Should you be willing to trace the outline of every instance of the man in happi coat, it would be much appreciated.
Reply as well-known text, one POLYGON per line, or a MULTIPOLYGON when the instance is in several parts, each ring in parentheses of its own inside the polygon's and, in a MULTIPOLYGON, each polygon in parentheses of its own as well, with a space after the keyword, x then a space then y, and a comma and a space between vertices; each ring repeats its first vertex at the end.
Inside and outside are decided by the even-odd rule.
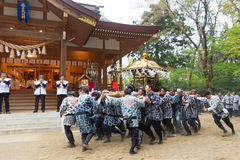
POLYGON ((238 117, 239 115, 239 110, 238 106, 239 102, 239 97, 240 96, 236 95, 236 92, 232 92, 233 97, 234 95, 233 109, 233 113, 235 117, 238 117))
MULTIPOLYGON (((139 139, 138 118, 137 120, 137 110, 139 107, 143 107, 145 106, 145 102, 143 99, 139 99, 134 96, 131 96, 131 90, 128 88, 127 87, 124 91, 125 97, 121 98, 112 98, 106 99, 106 107, 108 107, 110 105, 120 106, 121 107, 124 120, 124 123, 126 127, 127 128, 131 131, 132 137, 132 145, 130 149, 130 154, 134 154, 138 153, 134 151, 134 148, 138 145, 139 139)), ((145 100, 145 97, 144 98, 145 100)))
POLYGON ((228 110, 230 118, 232 118, 233 110, 234 97, 229 90, 227 93, 228 94, 224 96, 222 100, 222 103, 225 104, 225 108, 228 110))
POLYGON ((163 111, 163 119, 162 123, 168 128, 170 133, 171 133, 170 136, 176 136, 174 129, 174 127, 171 121, 172 120, 173 112, 172 106, 173 100, 170 96, 169 94, 166 94, 167 90, 164 86, 163 88, 162 86, 160 94, 160 99, 161 103, 160 105, 163 111))
POLYGON ((174 125, 176 129, 176 133, 181 133, 182 135, 184 134, 183 129, 181 122, 181 109, 180 100, 177 99, 177 98, 181 99, 180 98, 175 92, 175 90, 176 89, 172 88, 171 87, 169 95, 172 99, 173 101, 172 105, 173 113, 173 125, 174 125), (177 103, 178 101, 179 103, 177 103))
POLYGON ((61 118, 63 114, 64 116, 64 118, 63 123, 66 136, 68 139, 70 143, 70 145, 66 147, 68 148, 72 148, 75 147, 74 141, 75 142, 72 131, 71 131, 70 127, 76 123, 75 113, 76 114, 77 103, 77 99, 75 96, 75 92, 73 91, 68 91, 67 95, 69 96, 65 98, 64 98, 61 104, 60 109, 60 116, 61 118))
POLYGON ((98 141, 102 140, 103 136, 103 131, 102 126, 103 128, 103 123, 105 115, 105 113, 103 113, 104 107, 105 100, 104 98, 100 99, 101 94, 100 94, 96 88, 93 88, 92 95, 93 98, 94 96, 95 101, 98 101, 98 105, 97 109, 95 109, 93 110, 94 114, 94 119, 96 130, 96 131, 98 138, 94 140, 98 141))
POLYGON ((156 133, 159 137, 159 143, 157 144, 163 144, 162 138, 161 123, 162 119, 163 121, 163 113, 161 108, 160 105, 161 104, 159 95, 157 93, 153 92, 153 88, 152 84, 147 84, 145 87, 145 89, 147 93, 145 101, 145 107, 147 111, 147 118, 146 122, 145 127, 147 131, 151 137, 149 144, 153 144, 153 143, 156 139, 156 138, 153 134, 151 129, 150 128, 152 124, 156 133))
MULTIPOLYGON (((196 110, 195 108, 194 111, 195 117, 197 117, 195 120, 195 121, 197 125, 199 130, 200 130, 201 126, 201 123, 199 117, 200 110, 201 112, 204 107, 205 107, 203 102, 196 98, 194 98, 196 106, 196 110)), ((199 96, 197 93, 196 89, 192 89, 191 94, 192 95, 197 95, 198 98, 199 96)))
POLYGON ((189 123, 189 125, 193 127, 195 135, 199 135, 197 126, 195 122, 196 117, 197 118, 195 113, 194 110, 196 109, 196 105, 195 102, 194 97, 192 97, 187 94, 180 88, 178 88, 177 91, 178 96, 177 94, 176 102, 180 104, 182 107, 182 123, 187 133, 186 136, 192 135, 188 125, 189 123), (187 123, 188 121, 188 124, 187 123))
MULTIPOLYGON (((131 84, 127 85, 126 84, 125 89, 128 88, 131 90, 131 95, 137 97, 137 94, 136 94, 134 85, 129 85, 131 84)), ((131 136, 131 132, 129 129, 128 134, 126 137, 126 138, 130 138, 131 136)))
POLYGON ((120 106, 114 105, 111 103, 109 103, 108 99, 112 97, 106 97, 108 94, 109 93, 105 90, 104 89, 100 98, 101 99, 105 98, 105 110, 104 108, 105 118, 103 124, 103 132, 104 134, 107 138, 107 140, 103 142, 106 143, 111 142, 110 138, 111 132, 115 133, 116 134, 120 134, 121 136, 121 141, 123 141, 125 136, 125 132, 123 132, 116 128, 115 126, 118 126, 119 123, 121 123, 118 119, 119 113, 120 115, 118 108, 120 106))
POLYGON ((218 98, 222 101, 223 98, 222 93, 223 92, 219 92, 218 94, 218 98))
POLYGON ((223 136, 226 136, 227 134, 227 130, 225 129, 220 121, 222 119, 226 124, 226 125, 232 129, 232 134, 235 134, 234 128, 231 122, 230 121, 228 112, 224 107, 219 98, 211 95, 212 94, 208 91, 207 90, 204 94, 204 97, 199 97, 195 96, 195 98, 197 98, 204 102, 204 103, 208 103, 210 107, 209 108, 205 108, 202 110, 206 111, 210 111, 214 112, 212 113, 213 115, 214 121, 219 128, 223 130, 223 136))
POLYGON ((87 87, 83 87, 85 88, 82 88, 82 93, 78 98, 76 114, 76 120, 79 127, 80 133, 81 131, 82 147, 82 151, 91 150, 93 149, 88 145, 89 142, 92 138, 94 136, 95 126, 91 116, 92 115, 92 111, 93 109, 97 109, 98 104, 97 103, 92 96, 89 95, 89 90, 87 87))
MULTIPOLYGON (((148 135, 150 134, 147 132, 148 130, 147 131, 145 127, 147 112, 145 107, 138 107, 137 114, 139 125, 139 146, 142 142, 142 138, 143 139, 144 132, 148 135)), ((138 98, 142 98, 141 99, 146 96, 146 92, 145 89, 141 88, 139 88, 138 93, 138 98)))

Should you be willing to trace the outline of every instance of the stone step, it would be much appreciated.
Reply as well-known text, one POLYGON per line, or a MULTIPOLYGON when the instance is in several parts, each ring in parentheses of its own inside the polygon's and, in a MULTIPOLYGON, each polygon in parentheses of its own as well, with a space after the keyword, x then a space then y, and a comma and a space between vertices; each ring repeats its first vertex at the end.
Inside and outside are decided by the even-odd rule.
MULTIPOLYGON (((24 97, 20 96, 14 96, 14 97, 10 95, 9 98, 9 100, 13 101, 14 100, 21 100, 25 99, 25 102, 27 97, 27 100, 35 100, 35 96, 31 95, 31 96, 24 97)), ((53 99, 51 100, 56 100, 57 102, 57 96, 45 96, 45 100, 48 100, 46 99, 50 100, 53 99)))
MULTIPOLYGON (((9 97, 32 97, 30 96, 35 97, 34 94, 30 94, 20 93, 19 94, 11 93, 9 97)), ((49 96, 53 96, 57 97, 57 95, 55 94, 49 94, 47 93, 46 97, 49 96)))
MULTIPOLYGON (((10 106, 10 107, 17 106, 15 107, 20 106, 35 106, 35 102, 30 103, 32 102, 26 103, 27 102, 23 103, 13 103, 9 102, 10 106)), ((51 105, 49 106, 57 105, 57 102, 51 102, 45 101, 45 106, 51 105)), ((40 100, 39 105, 41 105, 41 101, 40 100)))
POLYGON ((4 118, 19 118, 24 117, 22 118, 31 117, 47 117, 52 116, 59 117, 59 113, 54 111, 48 111, 50 112, 40 113, 34 113, 34 114, 31 112, 25 113, 27 112, 21 113, 17 112, 19 113, 5 114, 1 114, 0 117, 0 121, 1 123, 1 119, 4 118))
POLYGON ((17 134, 35 133, 41 132, 56 131, 61 131, 61 126, 49 126, 47 127, 41 127, 25 128, 9 129, 0 129, 0 135, 4 135, 17 134))
MULTIPOLYGON (((40 116, 36 117, 24 117, 8 118, 0 118, 1 125, 2 124, 7 124, 12 123, 10 124, 19 123, 27 123, 42 122, 46 122, 46 123, 50 121, 55 121, 60 120, 60 118, 56 116, 54 116, 50 115, 52 116, 38 117, 40 116)), ((37 114, 36 112, 35 114, 37 114)))
POLYGON ((12 129, 27 128, 31 128, 44 127, 55 126, 59 126, 61 125, 61 121, 60 116, 58 121, 50 121, 46 123, 47 122, 42 122, 26 123, 12 123, 4 124, 0 124, 0 128, 1 128, 0 130, 5 129, 12 129))
MULTIPOLYGON (((9 102, 12 104, 19 103, 17 104, 22 103, 27 103, 25 102, 29 103, 32 103, 32 101, 35 105, 35 99, 28 99, 26 102, 26 99, 22 99, 24 98, 17 100, 10 100, 9 102)), ((49 102, 52 103, 57 103, 57 98, 53 99, 45 99, 45 103, 49 102)), ((38 101, 41 102, 41 100, 38 101)))
MULTIPOLYGON (((10 111, 15 111, 20 110, 24 111, 22 110, 27 111, 33 111, 35 107, 33 104, 32 106, 19 107, 13 106, 14 107, 10 107, 10 111)), ((51 110, 55 111, 57 109, 57 105, 53 105, 55 106, 45 106, 45 110, 51 110)), ((39 107, 38 112, 41 113, 41 105, 39 105, 39 107)))

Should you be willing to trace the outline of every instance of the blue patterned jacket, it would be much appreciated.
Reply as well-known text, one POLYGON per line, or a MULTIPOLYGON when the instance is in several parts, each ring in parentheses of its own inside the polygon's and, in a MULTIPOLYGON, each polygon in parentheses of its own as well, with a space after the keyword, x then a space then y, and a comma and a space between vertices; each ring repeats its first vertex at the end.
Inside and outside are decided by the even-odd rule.
POLYGON ((160 103, 160 98, 158 94, 154 92, 150 93, 149 92, 146 96, 146 97, 150 98, 151 102, 152 103, 149 103, 145 102, 145 108, 146 108, 148 115, 147 113, 147 118, 151 120, 158 121, 162 121, 163 119, 163 115, 162 110, 160 106, 161 102, 160 103))
POLYGON ((126 127, 126 119, 132 117, 132 124, 130 124, 130 127, 138 127, 137 110, 140 107, 144 107, 145 105, 145 101, 143 99, 139 99, 134 96, 128 95, 124 96, 126 97, 120 98, 112 98, 109 103, 115 106, 120 106, 122 110, 122 112, 124 119, 124 123, 126 127))

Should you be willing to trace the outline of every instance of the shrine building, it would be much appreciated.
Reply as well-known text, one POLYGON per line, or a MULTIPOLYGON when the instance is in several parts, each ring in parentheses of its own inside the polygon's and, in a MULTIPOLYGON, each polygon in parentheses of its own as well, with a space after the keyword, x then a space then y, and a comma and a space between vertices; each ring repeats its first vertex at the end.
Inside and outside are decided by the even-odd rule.
MULTIPOLYGON (((23 79, 25 83, 32 77, 36 80, 40 74, 45 76, 45 78, 48 82, 47 89, 53 88, 60 75, 64 74, 71 85, 74 85, 80 77, 84 74, 84 70, 91 64, 98 74, 94 79, 94 86, 100 89, 107 89, 107 67, 119 60, 120 68, 122 65, 122 57, 126 55, 150 39, 160 30, 160 26, 150 26, 130 25, 112 22, 107 19, 101 11, 102 6, 93 5, 78 3, 71 0, 24 0, 20 1, 14 0, 0 0, 0 43, 7 43, 12 45, 25 46, 31 46, 41 44, 45 44, 46 50, 46 54, 41 54, 42 47, 38 47, 36 56, 33 56, 33 50, 25 51, 25 58, 22 58, 22 49, 17 53, 17 49, 13 50, 15 59, 10 56, 11 48, 4 47, 4 52, 0 53, 0 63, 1 71, 7 72, 10 78, 14 75, 20 82, 23 79), (19 7, 18 3, 22 4, 19 7)), ((122 91, 122 79, 120 76, 119 86, 122 91)))

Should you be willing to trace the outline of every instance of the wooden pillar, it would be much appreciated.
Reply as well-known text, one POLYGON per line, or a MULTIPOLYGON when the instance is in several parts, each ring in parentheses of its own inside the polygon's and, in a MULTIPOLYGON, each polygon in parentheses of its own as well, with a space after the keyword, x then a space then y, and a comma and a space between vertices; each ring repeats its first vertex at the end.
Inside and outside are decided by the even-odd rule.
POLYGON ((2 72, 2 55, 0 55, 0 72, 2 72))
POLYGON ((63 75, 66 77, 66 68, 67 54, 67 41, 62 39, 61 42, 61 48, 60 63, 60 76, 63 75))
POLYGON ((101 62, 98 62, 98 87, 97 85, 98 89, 103 90, 101 86, 101 62))
MULTIPOLYGON (((119 66, 122 71, 122 41, 120 41, 120 46, 119 59, 119 66)), ((120 83, 119 81, 120 85, 120 91, 124 90, 123 89, 122 86, 122 75, 120 75, 120 83)))
POLYGON ((103 55, 103 89, 107 89, 107 73, 105 61, 106 56, 104 52, 103 55))

